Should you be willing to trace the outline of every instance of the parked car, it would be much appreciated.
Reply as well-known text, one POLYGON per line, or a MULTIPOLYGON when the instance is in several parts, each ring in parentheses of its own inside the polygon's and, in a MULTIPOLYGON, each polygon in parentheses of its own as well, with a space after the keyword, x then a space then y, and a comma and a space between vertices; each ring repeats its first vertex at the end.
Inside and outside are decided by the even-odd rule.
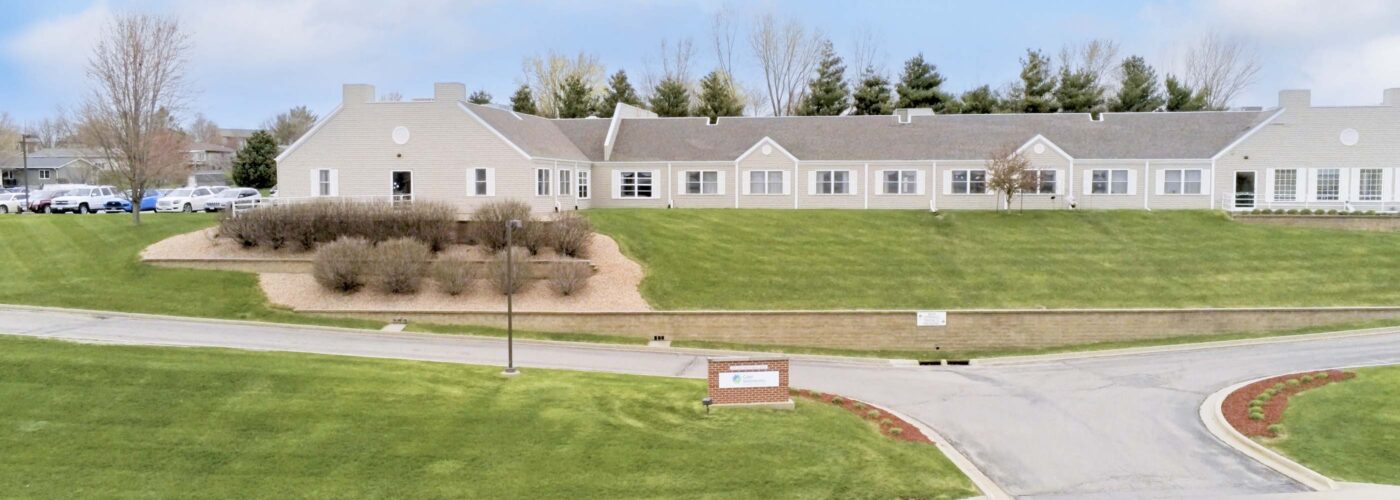
POLYGON ((64 189, 43 189, 45 190, 32 191, 29 200, 29 211, 37 213, 50 213, 50 207, 53 199, 66 194, 68 190, 64 189))
POLYGON ((0 194, 0 214, 15 213, 19 213, 23 211, 26 205, 26 195, 22 192, 17 193, 8 193, 0 194))
POLYGON ((231 189, 227 186, 207 186, 211 191, 216 194, 220 194, 226 190, 231 189))
POLYGON ((171 190, 158 199, 156 207, 156 212, 188 212, 204 210, 208 200, 212 199, 215 193, 207 187, 198 187, 194 188, 182 188, 171 190))
POLYGON ((205 207, 205 211, 210 212, 216 212, 228 209, 231 204, 239 200, 247 200, 256 203, 262 199, 261 194, 257 189, 249 188, 229 188, 219 193, 206 203, 205 207))
MULTIPOLYGON (((121 211, 129 213, 132 212, 131 193, 127 192, 119 193, 119 200, 108 201, 107 208, 112 211, 121 211)), ((158 200, 164 191, 162 190, 147 190, 143 195, 140 205, 140 211, 155 211, 158 200)))
POLYGON ((62 196, 53 198, 49 209, 55 213, 94 213, 100 211, 107 211, 107 202, 119 199, 117 195, 118 191, 113 186, 93 186, 69 190, 62 196))

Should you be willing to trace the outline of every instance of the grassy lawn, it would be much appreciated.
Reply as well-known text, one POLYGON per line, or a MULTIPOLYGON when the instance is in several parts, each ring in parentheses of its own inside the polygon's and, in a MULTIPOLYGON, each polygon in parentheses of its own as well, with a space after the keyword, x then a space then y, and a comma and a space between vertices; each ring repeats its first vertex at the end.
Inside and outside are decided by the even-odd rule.
POLYGON ((1303 464, 1331 478, 1344 481, 1400 484, 1400 367, 1356 369, 1357 378, 1307 391, 1290 398, 1283 420, 1285 436, 1268 444, 1303 464))
POLYGON ((159 268, 140 264, 139 255, 142 249, 164 238, 214 225, 216 217, 204 214, 145 214, 141 226, 132 226, 128 215, 101 214, 93 215, 0 215, 0 273, 0 303, 220 318, 372 327, 378 324, 366 321, 325 319, 300 315, 271 307, 258 287, 256 275, 236 272, 159 268))
POLYGON ((704 393, 703 381, 531 369, 514 381, 498 377, 498 368, 387 360, 219 350, 84 345, 0 336, 0 477, 0 491, 24 497, 390 497, 579 498, 664 497, 834 497, 921 498, 964 497, 976 493, 968 481, 933 447, 888 439, 860 418, 828 405, 799 399, 796 412, 724 411, 707 415, 697 402, 704 393))
POLYGON ((617 239, 624 251, 647 267, 642 293, 655 306, 666 309, 894 309, 1257 306, 1400 305, 1400 234, 1236 224, 1217 213, 1201 211, 1032 211, 1018 213, 832 210, 649 210, 599 209, 586 212, 599 230, 617 239))

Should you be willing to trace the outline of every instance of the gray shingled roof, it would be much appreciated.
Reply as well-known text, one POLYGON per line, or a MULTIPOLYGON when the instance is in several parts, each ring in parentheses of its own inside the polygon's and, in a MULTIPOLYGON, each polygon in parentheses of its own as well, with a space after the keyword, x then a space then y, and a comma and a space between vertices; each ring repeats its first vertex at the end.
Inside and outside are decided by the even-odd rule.
POLYGON ((604 154, 604 142, 612 120, 606 119, 560 119, 553 122, 578 148, 587 157, 595 161, 602 161, 604 154))
MULTIPOLYGON (((38 157, 30 156, 28 159, 28 167, 31 169, 54 169, 62 167, 70 163, 81 160, 79 158, 69 157, 38 157)), ((16 156, 13 158, 8 158, 0 163, 0 168, 9 169, 19 169, 24 167, 24 160, 22 156, 16 156)))
MULTIPOLYGON (((529 155, 536 157, 586 161, 590 159, 580 149, 552 120, 532 115, 517 113, 489 106, 461 103, 529 155)), ((597 120, 604 123, 605 128, 607 120, 597 120)))
MULTIPOLYGON (((1250 112, 1150 113, 1105 113, 1099 121, 1091 120, 1089 114, 1021 114, 916 116, 910 124, 899 124, 894 116, 722 118, 715 126, 707 125, 705 119, 630 119, 622 121, 611 161, 732 161, 767 135, 801 160, 960 160, 984 159, 993 151, 1009 145, 1015 148, 1039 134, 1045 136, 1073 157, 1089 159, 1202 159, 1211 157, 1273 113, 1269 111, 1250 112)), ((601 147, 589 154, 594 160, 601 160, 601 147)), ((570 135, 591 140, 590 134, 578 133, 570 135)))

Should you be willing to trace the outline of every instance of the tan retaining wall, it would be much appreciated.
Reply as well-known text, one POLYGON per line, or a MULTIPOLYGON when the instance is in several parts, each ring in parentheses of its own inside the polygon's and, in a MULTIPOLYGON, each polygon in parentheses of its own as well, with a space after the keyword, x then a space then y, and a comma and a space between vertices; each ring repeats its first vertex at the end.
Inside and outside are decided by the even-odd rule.
POLYGON ((1393 232, 1400 231, 1400 217, 1392 216, 1354 216, 1310 215, 1306 216, 1294 215, 1235 215, 1234 219, 1239 222, 1250 224, 1260 224, 1320 228, 1393 232))
MULTIPOLYGON (((948 312, 946 327, 915 327, 915 311, 666 311, 634 313, 516 313, 514 326, 520 330, 606 334, 648 338, 660 334, 671 340, 690 340, 868 350, 947 350, 956 351, 1038 347, 1244 332, 1270 332, 1381 319, 1400 319, 1400 307, 1347 307, 1339 308, 1004 310, 969 310, 948 312)), ((384 312, 362 311, 299 310, 304 313, 394 321, 484 325, 505 328, 505 313, 384 312)))
MULTIPOLYGON (((274 258, 221 258, 199 259, 163 258, 142 259, 144 263, 160 267, 234 271, 254 273, 277 273, 312 274, 314 260, 309 256, 301 259, 293 258, 280 259, 274 258)), ((589 260, 532 259, 535 272, 534 279, 543 279, 549 276, 552 267, 561 262, 583 262, 596 270, 597 266, 589 260)), ((472 259, 465 261, 470 265, 481 267, 489 265, 491 261, 479 259, 472 259)))

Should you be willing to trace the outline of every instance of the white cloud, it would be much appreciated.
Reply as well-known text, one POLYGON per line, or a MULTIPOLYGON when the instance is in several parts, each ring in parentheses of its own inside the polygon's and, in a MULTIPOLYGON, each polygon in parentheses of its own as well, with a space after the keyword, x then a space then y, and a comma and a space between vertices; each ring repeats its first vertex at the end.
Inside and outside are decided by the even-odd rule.
POLYGON ((1400 87, 1400 34, 1373 39, 1358 47, 1336 47, 1314 50, 1308 56, 1303 67, 1312 87, 1315 102, 1324 104, 1331 103, 1363 104, 1381 101, 1381 89, 1400 87))
POLYGON ((4 51, 9 58, 19 62, 24 68, 28 78, 46 85, 72 91, 84 88, 83 82, 87 60, 93 45, 99 37, 111 14, 106 2, 99 2, 70 16, 37 22, 13 37, 4 41, 4 51))
POLYGON ((1308 45, 1336 43, 1395 31, 1400 18, 1400 3, 1393 0, 1347 0, 1343 2, 1312 0, 1208 0, 1202 9, 1206 19, 1226 29, 1262 42, 1285 45, 1294 44, 1308 45))

